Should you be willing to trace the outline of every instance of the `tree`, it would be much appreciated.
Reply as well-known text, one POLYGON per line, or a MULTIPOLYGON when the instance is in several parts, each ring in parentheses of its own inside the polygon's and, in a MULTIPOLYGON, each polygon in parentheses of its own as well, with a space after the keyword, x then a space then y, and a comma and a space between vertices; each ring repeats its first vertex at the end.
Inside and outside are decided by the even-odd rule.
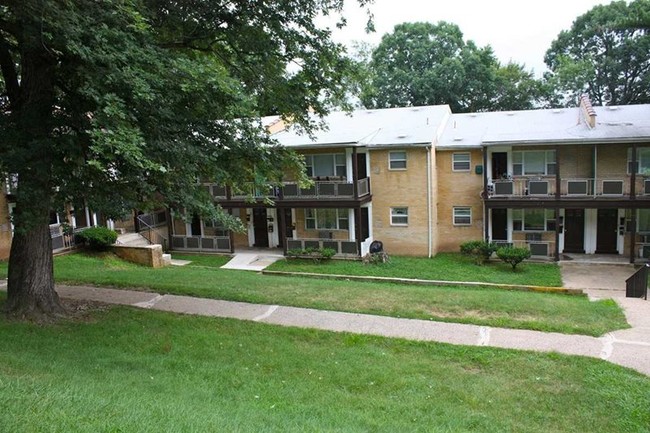
MULTIPOLYGON (((277 113, 310 130, 317 126, 307 109, 323 114, 346 96, 345 77, 350 63, 343 55, 343 47, 331 41, 329 30, 316 27, 314 16, 340 11, 344 0, 288 0, 280 3, 260 0, 216 0, 202 3, 193 0, 0 0, 0 151, 1 171, 17 175, 16 207, 12 218, 15 229, 9 263, 7 311, 14 316, 36 318, 64 313, 54 288, 48 214, 72 199, 84 199, 90 207, 110 217, 120 217, 129 209, 166 205, 210 215, 232 224, 212 203, 196 182, 200 178, 234 186, 250 181, 265 185, 277 183, 286 167, 300 172, 301 162, 295 155, 275 145, 258 120, 261 114, 277 113)), ((363 6, 370 0, 358 0, 363 6)))
POLYGON ((424 23, 405 23, 397 25, 392 33, 386 34, 373 52, 366 68, 366 79, 362 86, 361 102, 368 107, 379 108, 405 106, 448 104, 454 112, 466 112, 496 110, 508 110, 532 108, 541 89, 531 74, 525 72, 522 66, 510 64, 502 68, 490 47, 478 48, 473 41, 464 41, 462 31, 454 24, 439 22, 438 24, 424 23))
POLYGON ((564 105, 573 104, 581 94, 587 93, 594 102, 600 105, 618 105, 644 103, 650 102, 650 36, 649 32, 650 0, 637 0, 628 4, 624 1, 617 1, 607 5, 599 5, 576 19, 570 30, 561 32, 546 53, 545 62, 551 71, 547 76, 564 98, 564 105))

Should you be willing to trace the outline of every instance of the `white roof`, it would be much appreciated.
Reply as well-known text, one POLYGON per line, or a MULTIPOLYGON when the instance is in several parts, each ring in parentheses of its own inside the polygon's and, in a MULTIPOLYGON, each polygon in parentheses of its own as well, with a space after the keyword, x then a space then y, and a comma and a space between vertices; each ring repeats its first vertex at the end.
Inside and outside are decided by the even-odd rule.
POLYGON ((449 107, 445 105, 434 106, 412 107, 369 110, 357 110, 350 113, 342 112, 332 112, 323 119, 326 129, 315 131, 311 138, 306 134, 299 131, 294 127, 274 134, 274 138, 283 146, 306 148, 340 146, 395 147, 426 145, 431 145, 440 134, 447 118, 451 113, 449 107))
POLYGON ((590 128, 584 120, 584 115, 579 107, 573 108, 520 111, 456 114, 451 115, 440 138, 436 144, 436 148, 448 148, 453 149, 479 147, 483 145, 564 144, 611 142, 650 142, 650 104, 636 105, 601 107, 594 107, 596 114, 596 127, 590 128))

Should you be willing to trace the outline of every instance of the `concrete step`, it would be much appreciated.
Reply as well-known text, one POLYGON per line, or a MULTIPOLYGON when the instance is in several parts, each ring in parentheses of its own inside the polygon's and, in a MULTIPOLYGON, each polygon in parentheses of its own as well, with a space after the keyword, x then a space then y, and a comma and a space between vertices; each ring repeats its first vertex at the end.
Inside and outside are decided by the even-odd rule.
POLYGON ((162 255, 163 263, 166 265, 164 266, 168 266, 172 265, 172 259, 171 254, 164 254, 162 255))
POLYGON ((117 245, 134 246, 145 246, 149 245, 148 240, 144 238, 144 237, 137 233, 126 233, 128 234, 119 235, 117 241, 117 245))

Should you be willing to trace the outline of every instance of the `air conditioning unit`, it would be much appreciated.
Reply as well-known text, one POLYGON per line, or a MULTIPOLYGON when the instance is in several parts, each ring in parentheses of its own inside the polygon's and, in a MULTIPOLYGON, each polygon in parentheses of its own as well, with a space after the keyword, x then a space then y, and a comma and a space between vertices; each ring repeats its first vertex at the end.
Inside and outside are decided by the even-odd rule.
POLYGON ((495 182, 494 185, 494 195, 513 195, 514 191, 514 182, 510 182, 506 181, 507 182, 495 182))
POLYGON ((529 243, 529 247, 530 249, 531 255, 536 256, 548 256, 549 254, 549 244, 545 243, 529 243))
POLYGON ((567 183, 567 195, 588 195, 588 180, 568 180, 567 183))
POLYGON ((602 185, 602 195, 623 195, 623 180, 603 180, 602 185))
POLYGON ((644 182, 644 194, 650 195, 650 179, 645 179, 644 182))
POLYGON ((548 181, 528 181, 528 191, 529 195, 549 195, 549 185, 548 181))

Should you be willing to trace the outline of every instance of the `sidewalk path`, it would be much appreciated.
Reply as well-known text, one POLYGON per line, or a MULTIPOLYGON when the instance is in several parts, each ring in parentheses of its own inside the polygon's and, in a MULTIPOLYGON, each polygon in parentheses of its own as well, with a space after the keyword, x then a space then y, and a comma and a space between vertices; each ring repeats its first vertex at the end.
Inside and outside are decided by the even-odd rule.
POLYGON ((632 328, 627 330, 612 332, 598 338, 594 337, 524 330, 506 329, 483 326, 388 317, 272 305, 253 304, 134 291, 82 286, 67 286, 57 285, 57 291, 61 297, 82 300, 89 300, 171 312, 254 321, 270 324, 344 332, 476 346, 485 346, 546 352, 551 351, 571 355, 580 355, 603 359, 633 369, 650 376, 650 302, 636 299, 618 299, 632 328))

